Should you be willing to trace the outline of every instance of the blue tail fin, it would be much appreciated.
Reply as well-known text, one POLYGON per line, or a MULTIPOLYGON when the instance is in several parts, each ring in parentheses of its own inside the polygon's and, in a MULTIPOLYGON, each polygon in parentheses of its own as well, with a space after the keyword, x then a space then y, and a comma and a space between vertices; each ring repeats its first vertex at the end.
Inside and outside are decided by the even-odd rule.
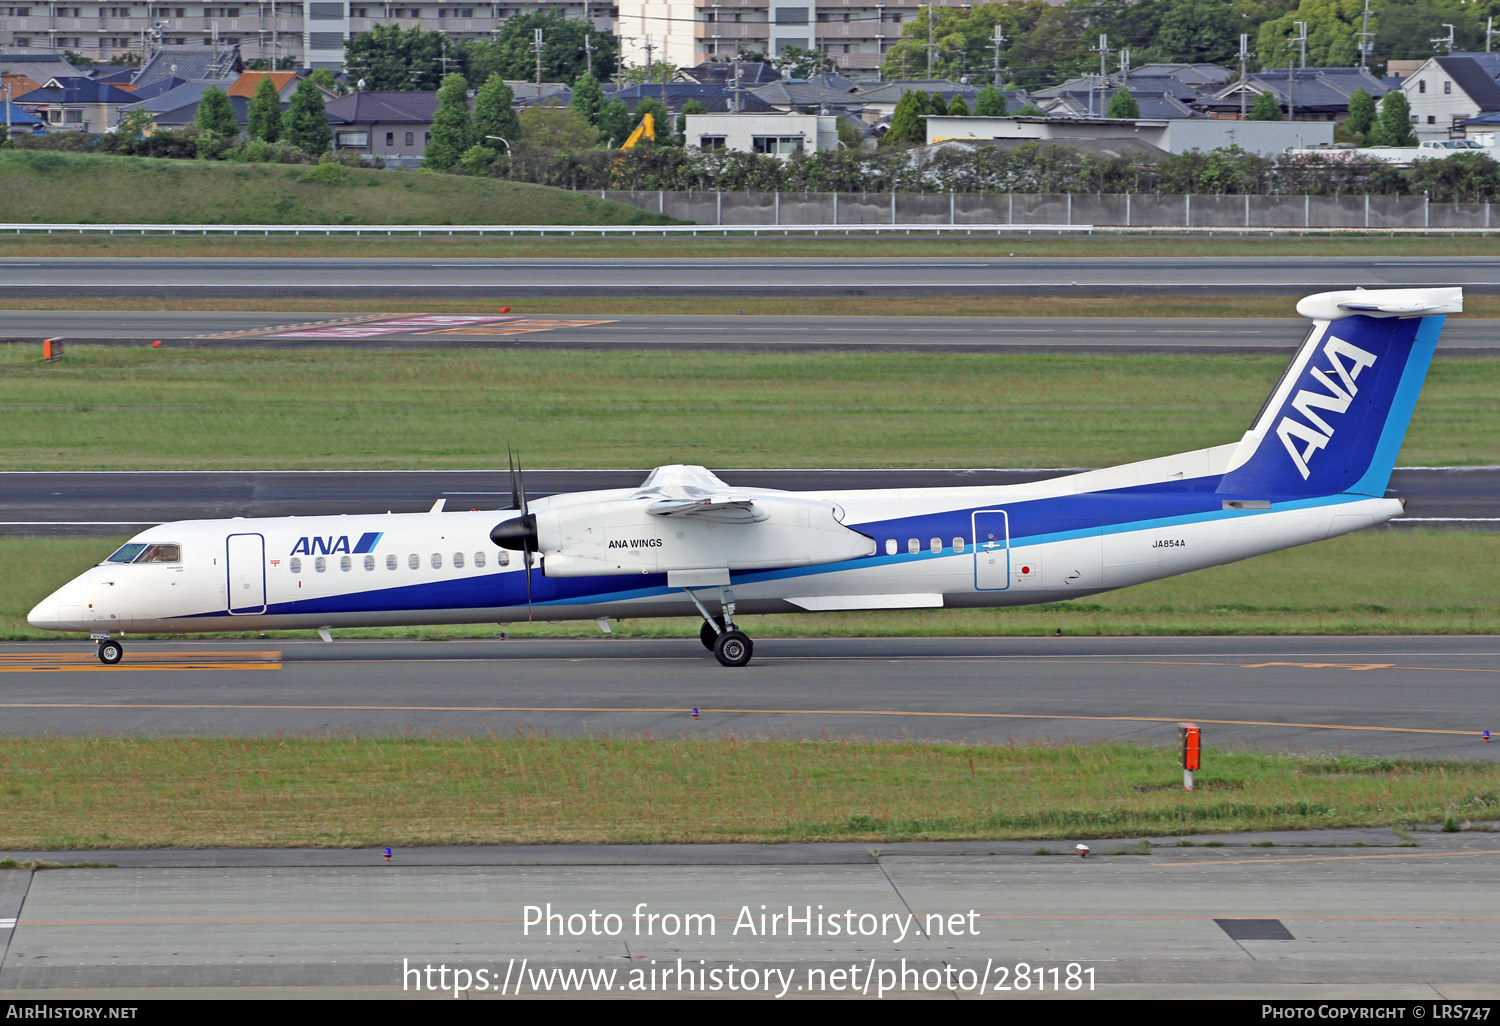
POLYGON ((1462 311, 1462 292, 1456 288, 1339 291, 1312 296, 1298 303, 1298 312, 1314 320, 1312 329, 1236 451, 1217 489, 1219 493, 1253 498, 1353 494, 1383 497, 1447 313, 1462 311))

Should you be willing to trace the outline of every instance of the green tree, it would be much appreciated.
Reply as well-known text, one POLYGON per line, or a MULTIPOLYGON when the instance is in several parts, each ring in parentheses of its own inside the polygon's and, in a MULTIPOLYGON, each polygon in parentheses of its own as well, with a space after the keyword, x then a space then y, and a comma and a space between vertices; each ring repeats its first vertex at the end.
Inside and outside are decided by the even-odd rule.
POLYGON ((604 92, 598 81, 593 75, 585 73, 573 83, 570 105, 579 111, 592 124, 597 126, 599 113, 605 105, 604 92))
POLYGON ((229 99, 225 91, 217 86, 209 86, 202 94, 194 119, 194 125, 224 139, 232 139, 239 134, 240 128, 229 99))
POLYGON ((520 114, 521 127, 526 142, 537 146, 574 152, 588 149, 596 145, 599 139, 599 132, 582 114, 572 107, 549 104, 527 106, 520 114))
POLYGON ((346 85, 338 80, 330 68, 320 68, 313 71, 310 76, 312 80, 326 91, 335 95, 346 95, 350 90, 346 85))
POLYGON ((458 169, 461 174, 477 177, 487 176, 497 156, 494 151, 482 145, 476 144, 463 153, 458 162, 458 169))
POLYGON ((780 52, 768 62, 787 79, 807 79, 822 72, 834 70, 835 66, 832 59, 817 49, 807 49, 793 45, 781 47, 780 52))
POLYGON ((597 31, 591 23, 548 12, 534 12, 510 16, 491 40, 472 41, 465 46, 469 72, 476 81, 496 73, 510 80, 533 81, 536 75, 535 32, 541 28, 543 36, 541 63, 543 80, 551 82, 574 82, 589 69, 585 45, 592 47, 592 64, 595 75, 602 79, 614 75, 618 58, 618 45, 615 36, 597 31))
POLYGON ((449 58, 462 58, 462 48, 449 43, 445 34, 416 28, 404 29, 388 22, 353 36, 345 43, 345 66, 351 79, 364 81, 366 90, 382 91, 405 90, 432 90, 437 88, 445 66, 442 59, 446 48, 449 58))
MULTIPOLYGON (((903 37, 892 45, 882 62, 882 75, 889 79, 925 78, 927 73, 930 37, 933 74, 938 77, 956 79, 966 74, 982 73, 987 79, 995 77, 996 56, 993 46, 996 25, 1002 26, 1007 41, 1000 55, 1003 71, 1016 78, 1013 63, 1031 53, 1016 44, 1021 36, 1031 31, 1049 9, 1049 5, 1041 0, 1010 0, 1005 3, 983 3, 970 7, 951 6, 927 7, 903 24, 903 37), (929 35, 929 15, 934 17, 929 35)), ((1076 34, 1067 44, 1070 51, 1077 48, 1076 34)))
POLYGON ((521 136, 521 127, 513 108, 513 91, 499 75, 491 75, 476 94, 472 118, 474 142, 498 153, 506 144, 495 141, 497 137, 513 145, 521 136))
POLYGON ((126 112, 121 118, 117 127, 117 133, 133 140, 142 139, 153 123, 155 115, 143 107, 137 107, 126 112))
POLYGON ((451 170, 461 157, 475 142, 469 106, 467 81, 461 75, 451 74, 444 78, 438 93, 438 105, 433 118, 431 137, 425 152, 424 167, 445 171, 451 170))
POLYGON ((248 131, 251 138, 271 142, 277 141, 281 132, 282 110, 280 97, 270 74, 261 78, 248 109, 248 131))
POLYGON ((925 94, 917 90, 907 90, 899 99, 894 110, 890 127, 881 141, 885 145, 912 145, 924 143, 926 139, 926 130, 923 116, 928 112, 925 94))
POLYGON ((304 78, 289 103, 281 139, 310 154, 317 155, 328 151, 333 139, 333 134, 327 116, 322 92, 311 80, 304 78))
POLYGON ((1254 121, 1282 121, 1282 111, 1279 103, 1274 95, 1268 91, 1258 93, 1248 113, 1248 119, 1254 121))
POLYGON ((1152 40, 1157 58, 1165 61, 1198 62, 1229 64, 1238 52, 1238 34, 1245 30, 1230 5, 1220 0, 1164 0, 1159 5, 1161 12, 1160 24, 1152 40))
POLYGON ((968 116, 970 113, 966 103, 961 95, 955 94, 951 103, 948 105, 947 114, 951 116, 968 116))
POLYGON ((616 147, 621 146, 635 127, 631 112, 623 100, 615 99, 605 104, 599 113, 596 123, 600 131, 602 139, 616 147))
POLYGON ((1362 88, 1357 88, 1350 96, 1348 117, 1341 126, 1350 142, 1360 145, 1365 143, 1373 126, 1376 114, 1376 108, 1372 96, 1362 88))
MULTIPOLYGON (((1257 51, 1264 66, 1279 64, 1283 67, 1300 62, 1301 46, 1295 41, 1300 34, 1296 22, 1307 24, 1306 62, 1309 67, 1348 67, 1358 63, 1357 34, 1363 10, 1363 0, 1301 0, 1295 10, 1262 23, 1257 34, 1257 51)), ((1380 9, 1373 9, 1378 19, 1380 9)))
POLYGON ((1137 119, 1141 117, 1139 104, 1127 90, 1119 89, 1111 98, 1105 114, 1106 118, 1131 119, 1137 119))
POLYGON ((1379 106, 1379 112, 1369 135, 1371 145, 1410 147, 1417 146, 1417 138, 1411 126, 1409 104, 1401 89, 1392 89, 1385 94, 1379 106))
POLYGON ((659 99, 648 97, 638 102, 634 112, 634 124, 639 125, 645 114, 650 113, 653 117, 655 136, 654 143, 659 146, 672 145, 674 133, 674 122, 666 106, 659 99))
POLYGON ((995 85, 987 85, 977 93, 975 113, 980 116, 993 117, 1006 116, 1008 105, 1004 95, 995 85))

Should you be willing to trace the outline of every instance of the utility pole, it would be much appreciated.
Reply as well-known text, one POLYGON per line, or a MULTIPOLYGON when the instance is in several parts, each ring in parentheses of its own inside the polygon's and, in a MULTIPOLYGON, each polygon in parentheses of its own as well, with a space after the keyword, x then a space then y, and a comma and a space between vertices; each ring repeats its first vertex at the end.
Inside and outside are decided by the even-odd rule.
POLYGON ((533 48, 535 55, 535 66, 536 84, 538 87, 538 93, 542 78, 542 56, 544 40, 543 35, 543 30, 540 28, 535 29, 533 48))
POLYGON ((586 71, 592 78, 592 54, 597 48, 592 45, 592 34, 586 32, 585 43, 583 48, 586 56, 586 71))
POLYGON ((1357 35, 1360 40, 1359 49, 1359 67, 1364 69, 1367 65, 1367 60, 1372 48, 1373 34, 1368 31, 1368 22, 1370 15, 1369 0, 1365 0, 1362 18, 1362 30, 1357 35))
POLYGON ((1486 41, 1486 53, 1491 52, 1491 38, 1495 35, 1500 34, 1500 30, 1493 30, 1493 17, 1487 18, 1486 41))
POLYGON ((741 107, 741 69, 740 58, 738 52, 732 61, 733 78, 732 91, 732 102, 731 113, 736 114, 740 113, 741 107))
POLYGON ((995 27, 993 40, 991 45, 994 51, 994 65, 992 82, 998 88, 1001 83, 1001 62, 1002 58, 1001 47, 1005 39, 1002 26, 997 23, 995 27))
POLYGON ((1447 50, 1448 54, 1452 54, 1455 44, 1455 25, 1445 23, 1443 26, 1447 31, 1447 36, 1431 39, 1430 42, 1436 45, 1445 45, 1447 50))
MULTIPOLYGON (((1102 93, 1103 83, 1106 73, 1106 60, 1109 53, 1107 34, 1100 33, 1098 51, 1100 58, 1100 70, 1097 83, 1102 93)), ((1096 83, 1091 77, 1089 97, 1090 95, 1089 117, 1096 117, 1102 115, 1102 96, 1101 99, 1101 110, 1097 114, 1095 108, 1095 89, 1096 83)))
POLYGON ((1248 49, 1248 34, 1241 34, 1239 55, 1240 69, 1240 120, 1244 122, 1247 118, 1247 63, 1249 54, 1248 49))
POLYGON ((926 77, 929 82, 933 80, 934 66, 934 35, 935 11, 931 3, 925 5, 929 30, 928 34, 927 59, 927 72, 926 77))
POLYGON ((1299 68, 1305 70, 1306 66, 1306 50, 1308 39, 1307 31, 1308 23, 1304 22, 1293 22, 1299 28, 1299 35, 1296 41, 1298 42, 1300 55, 1299 62, 1299 68))
MULTIPOLYGON (((1294 77, 1293 70, 1289 54, 1288 61, 1288 79, 1287 83, 1288 103, 1288 121, 1295 121, 1294 77)), ((1305 50, 1307 38, 1307 22, 1293 22, 1299 29, 1299 36, 1292 40, 1300 45, 1302 57, 1302 67, 1305 68, 1305 50)))

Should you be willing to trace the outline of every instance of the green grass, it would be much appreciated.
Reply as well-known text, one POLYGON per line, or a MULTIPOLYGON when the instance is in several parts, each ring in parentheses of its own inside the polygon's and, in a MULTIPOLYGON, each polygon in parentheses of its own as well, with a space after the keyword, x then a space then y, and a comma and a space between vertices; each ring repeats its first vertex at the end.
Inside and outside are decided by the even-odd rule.
POLYGON ((1180 790, 1181 773, 1173 751, 1108 743, 1083 746, 1035 743, 983 746, 762 739, 546 739, 525 735, 507 738, 169 739, 0 739, 0 788, 7 810, 0 822, 0 848, 57 850, 156 847, 410 846, 447 844, 756 842, 1127 837, 1424 823, 1493 818, 1500 810, 1500 765, 1283 757, 1240 751, 1207 751, 1192 794, 1180 790))
MULTIPOLYGON (((996 610, 925 610, 740 617, 740 622, 753 637, 820 636, 1042 636, 1061 629, 1066 635, 1395 634, 1500 633, 1500 601, 1491 574, 1474 572, 1474 568, 1500 566, 1500 534, 1369 531, 1072 602, 996 610)), ((121 539, 11 539, 0 539, 0 640, 55 639, 57 635, 35 630, 25 623, 25 613, 41 598, 112 551, 121 539)), ((339 630, 338 637, 412 637, 431 639, 498 636, 501 627, 482 625, 339 630)), ((699 621, 685 618, 630 620, 613 627, 623 637, 698 637, 699 621)), ((596 624, 587 622, 515 624, 503 628, 510 637, 598 636, 596 624)))
MULTIPOLYGON (((344 350, 197 350, 74 346, 60 364, 42 364, 35 345, 0 345, 0 464, 10 469, 494 468, 505 440, 519 446, 529 467, 643 467, 678 462, 718 467, 847 467, 1104 466, 1235 440, 1249 423, 1285 364, 1281 356, 1142 356, 808 352, 551 352, 539 347, 368 354, 344 350)), ((1438 360, 1433 367, 1401 458, 1409 464, 1500 464, 1500 360, 1438 360)))
MULTIPOLYGON (((366 224, 468 225, 473 224, 630 225, 681 223, 657 214, 581 193, 492 179, 350 168, 346 184, 329 185, 307 180, 308 166, 153 159, 36 151, 0 150, 0 222, 28 223, 307 224, 357 225, 366 224)), ((12 256, 34 249, 7 241, 6 252, 12 256)), ((274 255, 288 255, 281 240, 266 247, 274 255)), ((227 255, 250 255, 236 245, 227 255)))

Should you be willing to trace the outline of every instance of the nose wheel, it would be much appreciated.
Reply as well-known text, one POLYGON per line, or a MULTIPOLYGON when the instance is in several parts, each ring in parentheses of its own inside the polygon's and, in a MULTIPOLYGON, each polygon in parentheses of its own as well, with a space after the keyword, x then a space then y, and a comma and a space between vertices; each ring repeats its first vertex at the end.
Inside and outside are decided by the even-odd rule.
POLYGON ((104 640, 98 645, 97 654, 100 661, 106 665, 114 665, 119 663, 123 657, 123 645, 117 641, 111 640, 104 640))
POLYGON ((738 630, 731 629, 719 634, 714 644, 714 653, 717 660, 725 667, 737 667, 747 665, 753 654, 753 643, 747 635, 738 630))

